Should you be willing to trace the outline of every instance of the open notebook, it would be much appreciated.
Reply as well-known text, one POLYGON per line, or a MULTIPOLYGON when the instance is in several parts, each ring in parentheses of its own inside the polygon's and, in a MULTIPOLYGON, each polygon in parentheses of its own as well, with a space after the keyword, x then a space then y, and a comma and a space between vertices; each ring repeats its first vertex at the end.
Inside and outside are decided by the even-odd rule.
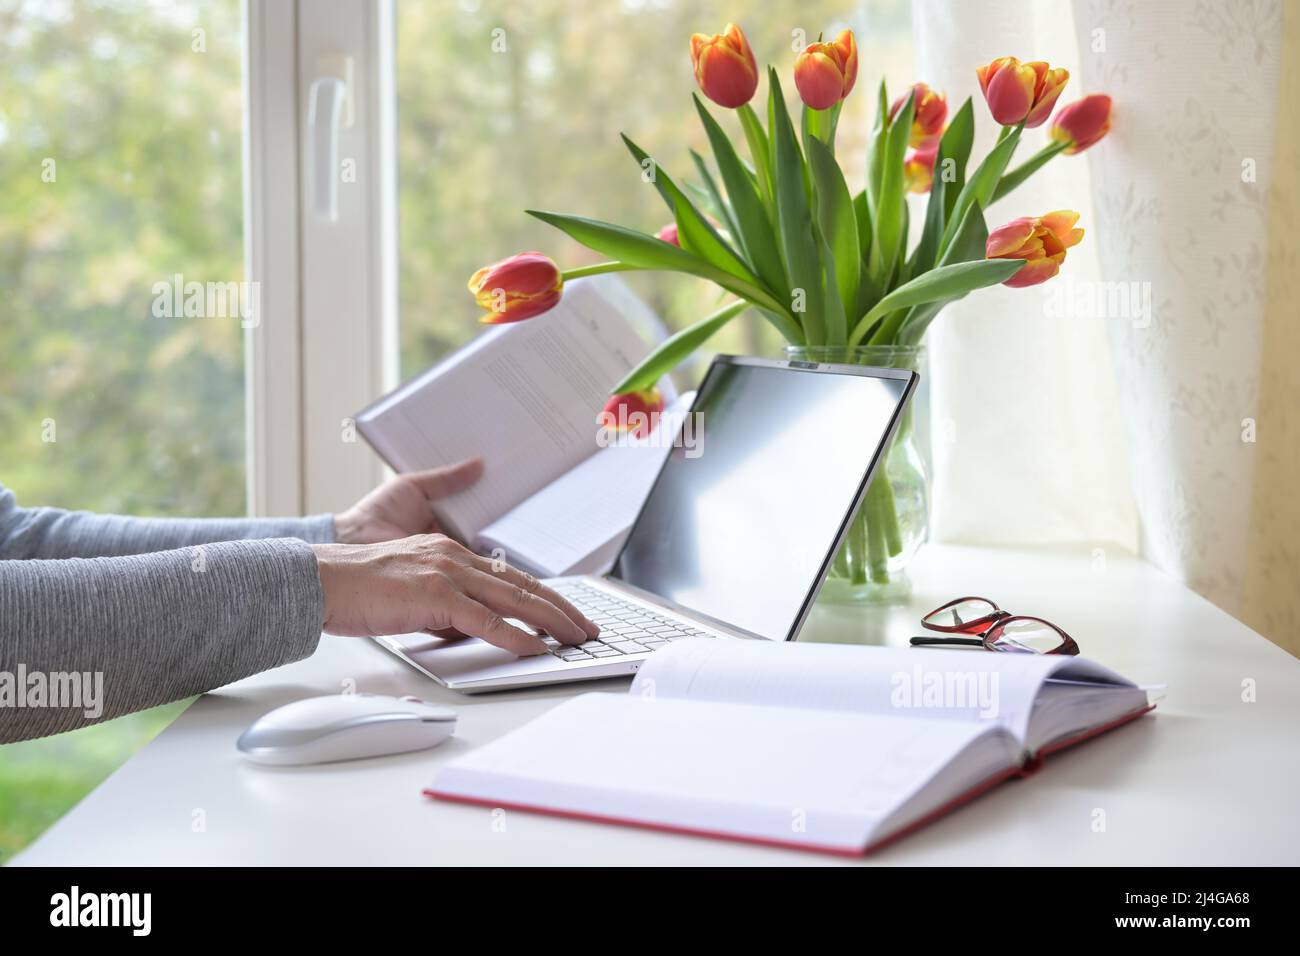
MULTIPOLYGON (((444 530, 483 553, 499 552, 507 561, 543 577, 604 571, 612 563, 671 446, 659 439, 601 445, 596 419, 611 390, 665 331, 653 313, 616 275, 571 281, 556 309, 528 321, 493 328, 357 415, 358 430, 396 472, 434 468, 479 455, 485 459, 485 474, 472 488, 436 502, 434 510, 444 530)), ((677 430, 683 402, 675 402, 671 381, 665 378, 659 386, 675 415, 662 419, 659 428, 677 430)))
POLYGON ((567 701, 535 721, 446 765, 425 793, 440 798, 850 855, 861 855, 935 818, 1005 779, 1035 770, 1044 756, 1136 718, 1151 709, 1146 691, 1096 663, 1078 658, 970 651, 716 640, 677 642, 651 656, 626 694, 588 693, 567 701))

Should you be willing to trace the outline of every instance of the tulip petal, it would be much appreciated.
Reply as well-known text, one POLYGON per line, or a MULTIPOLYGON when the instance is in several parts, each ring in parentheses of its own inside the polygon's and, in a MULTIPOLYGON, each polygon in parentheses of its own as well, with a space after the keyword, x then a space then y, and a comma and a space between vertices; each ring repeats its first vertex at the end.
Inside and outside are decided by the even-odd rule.
POLYGON ((858 68, 858 55, 855 36, 851 30, 842 30, 832 45, 842 52, 844 79, 841 98, 847 97, 854 87, 857 78, 858 68))
POLYGON ((1062 240, 1067 235, 1080 218, 1080 213, 1072 210, 1056 210, 1039 217, 1042 225, 1062 240))
POLYGON ((1035 79, 1033 70, 1025 67, 1010 67, 998 71, 989 82, 987 94, 987 101, 994 119, 1002 126, 1016 125, 1026 118, 1032 105, 1035 79))
POLYGON ((1025 121, 1026 128, 1036 128, 1047 120, 1065 87, 1069 72, 1061 68, 1049 72, 1025 121))
POLYGON ((818 48, 821 44, 813 44, 796 61, 794 72, 795 83, 801 98, 806 105, 813 109, 828 109, 841 99, 844 83, 844 77, 838 64, 829 56, 818 48))
POLYGON ((652 387, 646 390, 615 394, 610 397, 597 417, 597 423, 603 428, 613 432, 640 437, 648 435, 657 425, 665 406, 663 398, 657 388, 652 387))
POLYGON ((1002 225, 989 234, 986 244, 986 258, 1001 258, 1009 255, 1019 248, 1033 235, 1036 224, 1032 218, 1022 217, 1002 225))
POLYGON ((740 27, 733 23, 728 23, 724 31, 723 35, 733 49, 743 58, 753 56, 746 37, 740 27))
POLYGON ((1002 57, 994 60, 984 66, 977 68, 976 73, 980 83, 982 93, 987 100, 989 85, 998 72, 1007 67, 1018 65, 1018 60, 1013 57, 1002 57))
POLYGON ((727 108, 736 108, 748 102, 755 93, 758 83, 757 65, 743 32, 736 24, 728 24, 723 34, 715 35, 693 34, 691 38, 691 55, 696 80, 702 92, 714 102, 727 108))
POLYGON ((1011 288, 1021 288, 1042 283, 1055 276, 1059 271, 1059 263, 1051 259, 1041 259, 1028 262, 1018 271, 1001 284, 1011 288))
POLYGON ((493 309, 490 304, 485 306, 486 310, 479 320, 481 324, 491 325, 518 322, 544 313, 555 307, 559 302, 562 294, 560 290, 555 290, 544 295, 525 298, 506 296, 506 307, 500 311, 493 309))
POLYGON ((1065 153, 1073 154, 1086 149, 1100 140, 1109 132, 1112 107, 1112 99, 1106 94, 1091 94, 1061 109, 1052 127, 1051 136, 1054 141, 1070 143, 1065 153))
POLYGON ((524 252, 477 270, 469 281, 468 286, 478 305, 486 312, 479 320, 488 325, 517 321, 546 312, 559 302, 562 294, 563 278, 557 266, 549 257, 537 252, 524 252))

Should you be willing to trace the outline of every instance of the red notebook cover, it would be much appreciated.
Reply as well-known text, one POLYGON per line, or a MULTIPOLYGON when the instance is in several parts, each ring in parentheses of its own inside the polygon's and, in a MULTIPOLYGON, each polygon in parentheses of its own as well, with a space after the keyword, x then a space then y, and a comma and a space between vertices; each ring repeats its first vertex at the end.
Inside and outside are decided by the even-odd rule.
POLYGON ((1010 779, 1032 776, 1040 769, 1046 757, 1074 746, 1131 722, 1155 709, 1154 703, 1115 720, 1045 746, 1025 765, 1000 772, 971 788, 920 819, 864 847, 847 847, 812 844, 805 842, 752 837, 731 833, 524 804, 507 803, 440 792, 432 787, 422 790, 424 796, 451 802, 538 813, 591 822, 632 826, 645 829, 782 848, 789 848, 846 857, 857 857, 870 854, 907 836, 1010 779))

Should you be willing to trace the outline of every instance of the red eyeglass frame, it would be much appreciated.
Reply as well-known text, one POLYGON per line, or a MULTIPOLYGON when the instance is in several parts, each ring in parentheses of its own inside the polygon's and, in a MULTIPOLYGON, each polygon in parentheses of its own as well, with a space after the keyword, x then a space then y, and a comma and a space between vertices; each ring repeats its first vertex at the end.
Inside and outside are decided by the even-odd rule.
POLYGON ((965 596, 953 600, 930 612, 922 618, 921 625, 927 629, 947 634, 972 634, 977 636, 967 638, 953 637, 946 638, 912 637, 910 643, 914 646, 928 646, 951 645, 980 646, 987 650, 1001 653, 1012 652, 995 645, 1007 624, 1016 621, 1031 621, 1044 625, 1059 635, 1062 641, 1059 647, 1041 653, 1077 656, 1080 652, 1077 642, 1060 627, 1042 618, 1025 615, 1014 615, 1002 610, 992 600, 978 596, 965 596), (967 601, 981 601, 993 607, 993 612, 959 625, 940 625, 927 623, 927 619, 967 601))

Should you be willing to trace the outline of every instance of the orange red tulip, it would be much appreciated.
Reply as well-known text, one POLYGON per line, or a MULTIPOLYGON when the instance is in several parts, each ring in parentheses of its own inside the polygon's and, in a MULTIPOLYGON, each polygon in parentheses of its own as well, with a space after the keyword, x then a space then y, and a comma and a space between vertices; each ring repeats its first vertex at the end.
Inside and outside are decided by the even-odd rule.
POLYGON ((759 75, 754 55, 741 28, 729 23, 723 33, 711 36, 697 33, 692 35, 690 43, 692 64, 696 80, 702 92, 715 103, 726 108, 736 108, 749 102, 757 88, 759 75))
POLYGON ((598 417, 597 422, 601 427, 611 431, 630 435, 634 437, 644 437, 652 431, 665 407, 664 399, 657 388, 652 387, 645 390, 615 394, 610 397, 598 417))
POLYGON ((849 30, 843 30, 834 41, 826 42, 818 41, 807 46, 797 57, 794 67, 794 79, 802 101, 810 108, 820 110, 830 108, 847 97, 855 85, 858 66, 858 54, 854 34, 849 30))
POLYGON ((933 176, 937 155, 938 147, 937 143, 927 149, 912 150, 904 160, 904 180, 906 187, 909 192, 922 194, 930 191, 933 181, 933 176))
POLYGON ((1036 128, 1047 120, 1069 77, 1068 71, 1062 68, 1051 68, 1046 62, 1038 61, 1022 64, 1016 57, 1001 57, 976 70, 983 94, 995 120, 1003 126, 1012 126, 1024 122, 1025 128, 1036 128))
POLYGON ((1102 139, 1109 132, 1112 103, 1111 97, 1104 94, 1092 94, 1062 108, 1057 115, 1051 130, 1051 139, 1069 144, 1064 150, 1068 155, 1081 152, 1102 139))
MULTIPOLYGON (((915 83, 913 89, 914 116, 909 144, 915 149, 922 150, 937 144, 943 132, 947 114, 947 103, 943 94, 930 88, 926 83, 915 83)), ((890 113, 891 122, 906 101, 906 96, 897 99, 892 105, 890 113)))
POLYGON ((485 310, 479 321, 485 324, 500 324, 524 320, 548 311, 559 302, 562 294, 563 278, 555 262, 539 252, 523 252, 476 271, 467 284, 478 304, 485 310))
POLYGON ((1024 259, 1026 265, 1002 283, 1008 287, 1019 288, 1039 284, 1056 275, 1069 247, 1076 245, 1083 238, 1083 230, 1075 227, 1080 213, 1062 209, 1039 217, 1022 217, 997 228, 989 236, 986 243, 986 259, 1024 259))

